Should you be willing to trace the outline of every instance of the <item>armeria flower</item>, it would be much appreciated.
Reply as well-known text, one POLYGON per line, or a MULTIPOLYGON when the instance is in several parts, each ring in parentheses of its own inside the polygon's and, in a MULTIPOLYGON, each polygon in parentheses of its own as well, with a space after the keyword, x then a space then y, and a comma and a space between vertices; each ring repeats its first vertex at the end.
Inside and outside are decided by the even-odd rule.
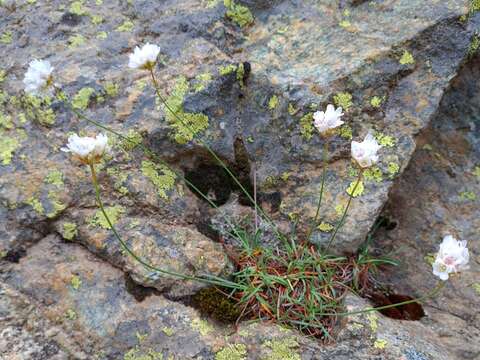
POLYGON ((160 51, 160 47, 148 43, 140 48, 137 46, 134 51, 129 57, 129 62, 128 67, 136 69, 145 69, 147 70, 152 69, 156 62, 158 55, 160 51))
POLYGON ((48 61, 33 59, 29 64, 29 66, 24 78, 23 82, 25 85, 25 92, 33 94, 37 94, 43 91, 53 84, 53 80, 52 73, 54 69, 48 61))
POLYGON ((62 151, 67 152, 71 152, 75 156, 80 159, 80 161, 86 164, 98 163, 104 154, 104 153, 108 151, 108 138, 106 135, 102 134, 97 135, 95 138, 91 137, 81 137, 76 134, 72 134, 68 139, 67 147, 61 148, 62 151))
POLYGON ((342 109, 341 107, 335 109, 334 105, 328 104, 325 112, 323 111, 319 111, 315 112, 313 116, 314 120, 314 125, 318 131, 322 134, 324 134, 337 127, 345 123, 339 119, 343 116, 342 109))
POLYGON ((469 253, 466 241, 459 241, 450 235, 446 235, 440 245, 439 253, 437 253, 436 258, 432 266, 434 275, 445 281, 449 278, 449 274, 458 272, 462 270, 468 269, 469 253))
POLYGON ((352 141, 351 146, 351 150, 353 159, 357 162, 360 167, 366 168, 371 166, 378 161, 378 157, 377 153, 381 146, 377 142, 372 133, 368 133, 363 142, 352 141))

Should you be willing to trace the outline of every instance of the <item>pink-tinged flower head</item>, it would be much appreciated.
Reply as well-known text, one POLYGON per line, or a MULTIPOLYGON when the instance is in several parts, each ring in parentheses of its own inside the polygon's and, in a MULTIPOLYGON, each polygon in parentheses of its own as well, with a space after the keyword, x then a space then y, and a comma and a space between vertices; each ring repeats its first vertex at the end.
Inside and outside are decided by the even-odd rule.
POLYGON ((129 57, 129 62, 128 67, 136 69, 152 69, 156 62, 160 51, 160 47, 147 43, 140 48, 137 46, 134 51, 129 57))
POLYGON ((437 253, 436 258, 432 266, 433 268, 433 274, 443 280, 448 280, 450 273, 454 273, 468 269, 469 253, 466 241, 459 241, 450 235, 446 235, 440 245, 439 253, 437 253))
POLYGON ((359 166, 363 168, 367 168, 373 165, 378 161, 378 157, 377 153, 381 146, 377 142, 372 133, 368 133, 363 142, 352 141, 351 148, 352 158, 357 162, 359 166))
POLYGON ((337 127, 338 127, 344 123, 340 118, 344 115, 341 107, 335 109, 334 105, 328 104, 325 112, 323 111, 319 111, 315 112, 313 116, 314 120, 314 125, 319 132, 323 134, 337 127))
POLYGON ((82 162, 87 164, 99 162, 104 153, 108 151, 108 138, 106 135, 102 134, 97 135, 95 138, 91 137, 81 137, 76 134, 72 134, 68 139, 67 147, 61 148, 62 151, 71 153, 82 161, 82 162))
POLYGON ((34 59, 30 62, 26 73, 25 74, 23 82, 25 86, 25 92, 32 94, 36 94, 40 93, 48 88, 52 83, 52 73, 54 69, 48 61, 34 59))

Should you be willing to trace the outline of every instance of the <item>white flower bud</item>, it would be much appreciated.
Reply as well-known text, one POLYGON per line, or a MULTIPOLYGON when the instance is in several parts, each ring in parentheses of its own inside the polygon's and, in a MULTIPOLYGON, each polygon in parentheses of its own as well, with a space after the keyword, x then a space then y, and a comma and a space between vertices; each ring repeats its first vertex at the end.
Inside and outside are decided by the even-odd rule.
POLYGON ((91 137, 81 137, 76 134, 72 134, 68 139, 67 147, 61 148, 62 151, 71 153, 75 156, 79 158, 82 162, 90 164, 92 163, 99 162, 104 153, 108 151, 108 138, 106 135, 102 134, 97 135, 95 138, 91 137))

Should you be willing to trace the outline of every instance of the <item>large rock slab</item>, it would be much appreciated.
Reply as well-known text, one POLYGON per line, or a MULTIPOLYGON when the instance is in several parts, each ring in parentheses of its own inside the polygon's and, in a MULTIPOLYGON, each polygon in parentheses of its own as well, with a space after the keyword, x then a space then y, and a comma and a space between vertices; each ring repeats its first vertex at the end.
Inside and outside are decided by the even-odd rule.
POLYGON ((386 273, 385 277, 397 292, 420 295, 430 290, 438 279, 432 275, 430 262, 444 236, 450 233, 458 239, 467 240, 470 253, 470 269, 457 276, 453 276, 439 296, 428 301, 429 324, 442 338, 442 342, 453 351, 452 359, 476 359, 480 353, 480 329, 479 325, 480 291, 480 239, 478 230, 480 225, 480 110, 478 106, 480 99, 480 88, 477 79, 480 74, 479 56, 471 59, 462 69, 443 98, 431 125, 417 137, 417 150, 404 174, 395 185, 390 195, 384 214, 391 224, 397 224, 393 230, 380 232, 375 243, 384 252, 392 251, 402 261, 401 266, 386 273))
MULTIPOLYGON (((255 323, 241 323, 238 328, 201 317, 197 311, 180 303, 168 300, 153 290, 134 286, 126 280, 122 271, 97 258, 82 246, 62 242, 58 236, 48 236, 29 249, 28 254, 17 263, 0 262, 0 349, 5 359, 71 359, 155 359, 251 360, 376 359, 450 359, 448 350, 441 345, 437 334, 420 322, 397 321, 375 313, 360 314, 341 320, 341 329, 336 336, 337 343, 322 345, 293 331, 269 324, 255 323)), ((370 307, 365 301, 353 295, 348 295, 345 308, 352 311, 370 307)))

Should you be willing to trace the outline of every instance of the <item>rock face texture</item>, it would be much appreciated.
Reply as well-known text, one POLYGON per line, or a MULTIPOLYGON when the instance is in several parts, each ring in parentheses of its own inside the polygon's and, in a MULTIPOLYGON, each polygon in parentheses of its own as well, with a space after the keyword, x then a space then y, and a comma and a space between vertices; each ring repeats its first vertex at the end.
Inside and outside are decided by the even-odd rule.
MULTIPOLYGON (((478 318, 478 222, 480 169, 478 61, 479 1, 453 0, 430 2, 419 0, 359 1, 220 1, 216 0, 116 1, 13 1, 0 0, 0 271, 3 282, 0 291, 0 350, 5 359, 186 359, 427 359, 478 358, 478 341, 459 342, 459 338, 479 339, 478 318), (108 213, 133 250, 156 266, 193 275, 228 275, 233 270, 211 224, 219 224, 220 214, 251 215, 251 204, 240 188, 210 156, 204 144, 208 144, 235 173, 243 187, 252 193, 254 181, 262 208, 281 229, 288 232, 296 222, 301 238, 315 213, 321 180, 323 140, 312 127, 312 113, 332 102, 344 108, 346 124, 329 140, 328 168, 321 220, 335 226, 348 199, 346 190, 356 177, 355 165, 350 161, 350 142, 372 131, 383 146, 379 163, 364 176, 362 194, 353 200, 350 214, 335 243, 335 252, 356 252, 379 214, 399 223, 394 230, 376 235, 378 248, 404 251, 405 266, 383 276, 401 292, 422 294, 435 284, 423 256, 434 252, 445 231, 471 241, 472 271, 448 284, 446 293, 426 306, 427 318, 419 322, 401 322, 375 315, 379 320, 363 315, 346 320, 336 344, 325 347, 274 327, 241 325, 239 331, 205 321, 195 310, 176 301, 199 290, 200 284, 151 274, 122 251, 97 207, 88 171, 60 151, 71 131, 92 134, 100 130, 73 113, 65 104, 51 97, 44 99, 24 95, 22 79, 30 59, 48 59, 55 68, 55 81, 83 114, 152 149, 166 164, 156 163, 136 146, 112 135, 112 156, 98 167, 100 185, 108 213), (192 134, 157 101, 148 72, 127 69, 128 53, 146 41, 160 45, 161 53, 155 73, 169 104, 196 129, 192 134), (195 193, 193 186, 203 191, 218 208, 212 207, 195 193)), ((327 227, 313 231, 312 242, 324 245, 330 235, 327 227)), ((353 297, 351 307, 368 306, 353 297)))

